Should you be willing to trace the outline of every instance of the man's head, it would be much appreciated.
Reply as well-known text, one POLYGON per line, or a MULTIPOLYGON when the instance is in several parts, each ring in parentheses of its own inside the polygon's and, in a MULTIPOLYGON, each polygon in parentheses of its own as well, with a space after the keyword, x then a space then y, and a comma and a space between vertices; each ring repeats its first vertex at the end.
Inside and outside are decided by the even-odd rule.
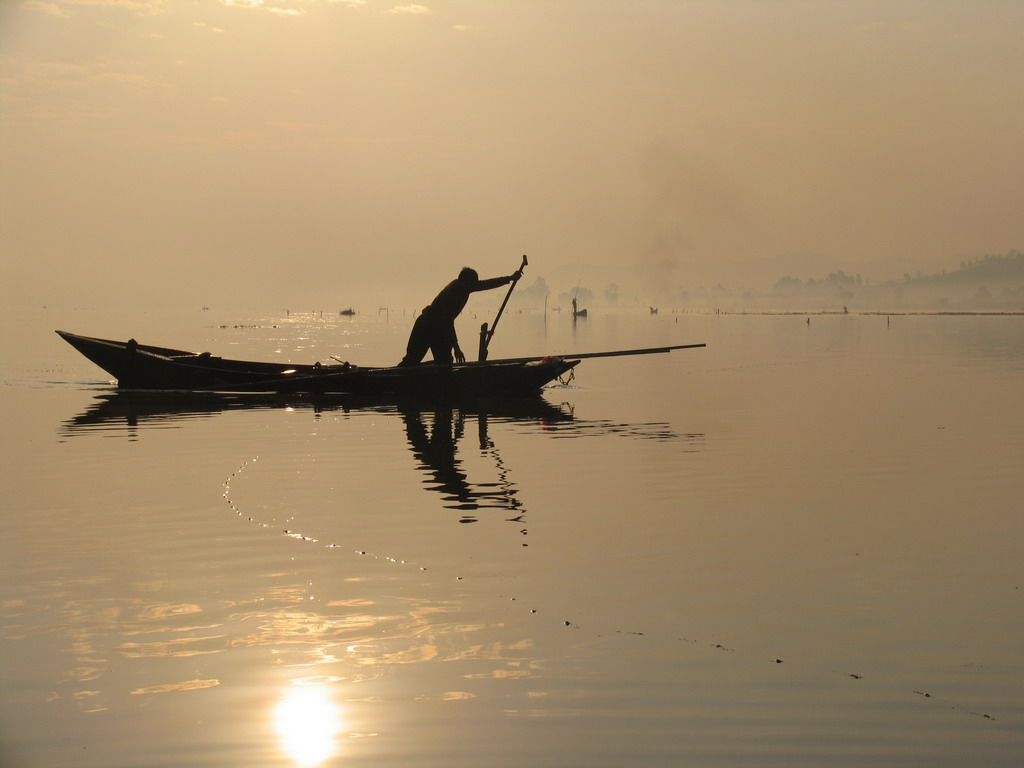
POLYGON ((479 280, 478 273, 473 269, 465 266, 460 272, 458 276, 458 281, 471 285, 476 284, 479 280))

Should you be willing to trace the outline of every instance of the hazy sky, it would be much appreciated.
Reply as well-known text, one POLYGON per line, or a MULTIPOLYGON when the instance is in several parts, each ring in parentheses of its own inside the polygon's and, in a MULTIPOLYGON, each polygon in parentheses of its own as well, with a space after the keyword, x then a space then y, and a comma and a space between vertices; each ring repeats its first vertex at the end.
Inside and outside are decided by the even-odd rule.
POLYGON ((486 275, 510 272, 528 252, 534 277, 568 269, 586 279, 586 264, 619 265, 639 275, 667 259, 679 262, 673 280, 796 252, 813 252, 855 267, 894 257, 935 260, 938 265, 1024 245, 1024 1, 768 0, 431 0, 405 5, 389 0, 0 0, 0 69, 3 296, 6 304, 84 306, 156 302, 339 307, 412 294, 424 303, 464 263, 486 275))

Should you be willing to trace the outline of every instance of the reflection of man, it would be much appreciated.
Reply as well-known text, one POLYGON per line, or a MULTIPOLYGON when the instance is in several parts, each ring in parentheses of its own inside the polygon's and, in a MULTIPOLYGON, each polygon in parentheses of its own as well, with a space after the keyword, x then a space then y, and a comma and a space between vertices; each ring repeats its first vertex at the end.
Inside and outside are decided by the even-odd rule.
POLYGON ((408 342, 406 355, 399 365, 410 366, 419 364, 429 348, 435 363, 451 364, 453 349, 456 362, 465 362, 465 357, 458 343, 454 322, 465 306, 471 293, 496 288, 510 283, 521 275, 521 270, 509 276, 480 280, 476 270, 466 267, 461 270, 457 279, 448 284, 422 312, 415 322, 408 342))
MULTIPOLYGON (((505 483, 480 485, 471 484, 462 468, 462 463, 456 456, 458 442, 463 437, 465 424, 463 413, 457 409, 439 407, 434 410, 432 427, 428 432, 424 413, 413 405, 401 409, 409 444, 420 468, 428 472, 435 484, 429 486, 443 495, 446 507, 470 511, 488 507, 517 510, 521 505, 515 497, 515 491, 505 483)), ((486 417, 480 414, 480 449, 490 445, 486 432, 486 417)), ((476 517, 467 513, 460 522, 476 522, 476 517)))
POLYGON ((465 473, 460 470, 460 462, 455 458, 457 442, 462 437, 464 429, 463 417, 460 411, 453 427, 453 409, 438 408, 434 413, 433 428, 428 432, 421 412, 411 407, 402 411, 408 440, 415 456, 422 468, 430 470, 437 484, 434 489, 463 504, 471 503, 473 494, 465 473))

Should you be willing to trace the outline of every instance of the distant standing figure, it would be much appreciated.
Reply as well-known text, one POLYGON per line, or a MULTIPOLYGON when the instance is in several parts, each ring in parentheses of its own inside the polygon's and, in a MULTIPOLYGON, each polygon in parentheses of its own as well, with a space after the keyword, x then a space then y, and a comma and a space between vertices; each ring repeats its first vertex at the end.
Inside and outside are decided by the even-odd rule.
POLYGON ((435 363, 451 364, 454 356, 455 362, 465 363, 465 356, 459 345, 454 322, 465 306, 471 293, 496 288, 510 283, 521 275, 521 270, 507 276, 481 280, 474 269, 466 267, 461 270, 457 279, 449 283, 422 312, 414 323, 407 346, 406 355, 398 365, 405 366, 419 365, 429 348, 435 363))

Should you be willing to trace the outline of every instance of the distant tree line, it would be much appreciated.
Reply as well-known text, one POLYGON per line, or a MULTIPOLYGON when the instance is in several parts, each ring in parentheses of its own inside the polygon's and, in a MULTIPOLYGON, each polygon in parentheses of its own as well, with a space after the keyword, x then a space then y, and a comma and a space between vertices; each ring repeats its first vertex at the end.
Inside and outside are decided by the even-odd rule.
MULTIPOLYGON (((720 283, 710 287, 679 286, 666 283, 660 286, 663 309, 706 311, 710 308, 725 308, 729 311, 757 310, 834 311, 850 310, 955 309, 1006 311, 1024 311, 1024 251, 1011 250, 1004 254, 994 254, 961 261, 958 269, 934 274, 906 273, 899 279, 876 281, 866 279, 860 274, 835 271, 822 278, 810 277, 803 279, 790 275, 780 277, 768 291, 745 288, 741 291, 729 290, 720 283)), ((581 309, 596 305, 607 308, 619 306, 648 306, 639 297, 638 286, 609 283, 601 290, 594 290, 581 284, 553 290, 543 277, 537 277, 528 285, 520 285, 513 295, 513 306, 523 309, 567 309, 575 297, 581 309)))
POLYGON ((986 255, 975 259, 962 261, 958 270, 927 275, 903 273, 903 279, 872 283, 865 282, 860 275, 848 275, 842 271, 832 273, 820 280, 810 278, 803 280, 789 276, 780 277, 772 289, 772 297, 790 302, 814 300, 819 303, 833 301, 873 308, 912 306, 946 309, 956 308, 1013 310, 1024 309, 1024 252, 1012 250, 1005 254, 986 255))

